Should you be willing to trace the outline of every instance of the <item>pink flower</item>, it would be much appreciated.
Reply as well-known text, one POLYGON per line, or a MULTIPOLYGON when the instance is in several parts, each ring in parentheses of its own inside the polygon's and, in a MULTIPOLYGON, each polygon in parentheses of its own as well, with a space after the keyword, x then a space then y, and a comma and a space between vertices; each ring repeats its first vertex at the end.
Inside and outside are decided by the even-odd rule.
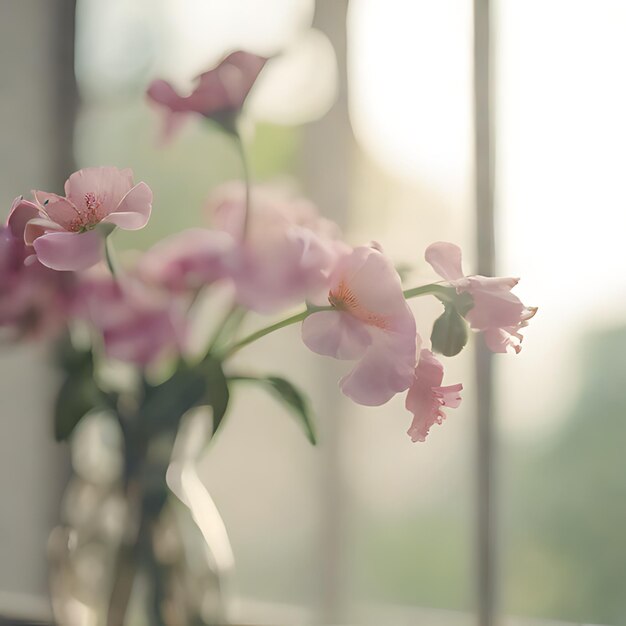
POLYGON ((25 244, 33 246, 36 256, 42 264, 52 269, 76 271, 85 269, 98 263, 103 257, 103 235, 94 230, 101 222, 129 230, 136 230, 144 227, 150 217, 152 196, 150 189, 144 182, 134 185, 131 169, 119 170, 114 167, 85 168, 71 175, 65 184, 65 198, 49 192, 33 191, 37 206, 25 201, 14 207, 9 220, 12 230, 23 229, 25 244))
POLYGON ((197 290, 203 286, 210 284, 227 276, 226 261, 234 246, 234 242, 231 236, 225 232, 196 228, 177 233, 159 242, 144 254, 139 261, 137 269, 138 276, 147 283, 177 293, 197 290))
POLYGON ((222 60, 217 67, 202 74, 197 79, 197 85, 193 92, 186 96, 179 95, 168 81, 154 80, 147 89, 147 98, 166 109, 166 137, 174 129, 181 114, 196 113, 209 118, 218 118, 230 113, 236 113, 241 109, 248 94, 267 60, 266 58, 242 51, 232 53, 222 60))
POLYGON ((339 241, 339 230, 336 224, 321 217, 314 206, 306 200, 289 195, 285 190, 266 186, 252 187, 249 213, 245 238, 243 233, 246 210, 246 195, 244 185, 238 182, 221 185, 210 199, 208 208, 215 228, 229 234, 236 243, 227 261, 229 272, 235 284, 238 301, 244 306, 260 313, 271 313, 305 300, 313 300, 328 292, 330 272, 339 255, 347 246, 339 241))
POLYGON ((528 320, 535 315, 537 308, 525 306, 510 290, 519 282, 519 278, 495 278, 480 276, 464 276, 462 269, 460 248, 454 244, 443 242, 438 242, 430 245, 426 250, 425 257, 435 271, 457 289, 457 293, 466 292, 472 296, 474 305, 465 316, 473 330, 482 331, 487 345, 492 352, 506 352, 510 346, 518 353, 521 349, 522 336, 519 331, 528 325, 528 320))
POLYGON ((457 408, 461 401, 460 392, 463 388, 461 384, 442 387, 441 383, 443 379, 443 366, 434 356, 430 350, 422 349, 420 353, 420 359, 414 373, 414 378, 406 398, 405 406, 414 416, 411 426, 407 432, 413 442, 424 441, 434 423, 441 424, 445 417, 441 407, 457 408))
POLYGON ((25 222, 39 212, 35 205, 18 197, 12 205, 10 217, 7 226, 0 227, 0 326, 19 338, 26 337, 33 338, 54 335, 64 327, 69 309, 74 293, 74 275, 67 273, 50 270, 39 263, 34 256, 28 263, 29 251, 24 242, 24 232, 25 222))
POLYGON ((101 332, 106 353, 108 357, 144 367, 166 355, 179 352, 184 341, 185 327, 184 318, 177 308, 177 303, 168 298, 163 298, 148 289, 137 280, 126 278, 122 284, 109 277, 95 277, 91 276, 83 279, 80 286, 75 313, 78 317, 86 319, 101 332))
POLYGON ((420 341, 413 316, 404 298, 399 277, 392 264, 381 252, 371 247, 358 247, 339 260, 331 275, 328 299, 335 309, 311 314, 303 321, 302 334, 304 343, 316 353, 346 360, 359 360, 352 371, 339 382, 343 393, 359 404, 374 406, 384 404, 396 393, 406 390, 413 382, 417 345, 420 341))

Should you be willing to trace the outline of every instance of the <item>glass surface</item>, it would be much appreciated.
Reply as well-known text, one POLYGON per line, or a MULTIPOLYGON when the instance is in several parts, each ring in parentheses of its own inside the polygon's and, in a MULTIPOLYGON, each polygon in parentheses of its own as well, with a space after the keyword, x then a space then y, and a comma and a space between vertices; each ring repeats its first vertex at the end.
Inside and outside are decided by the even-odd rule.
POLYGON ((528 330, 524 349, 518 358, 499 361, 498 370, 501 440, 499 487, 502 521, 502 590, 505 609, 514 614, 592 623, 621 624, 626 621, 626 540, 624 535, 626 477, 622 469, 626 410, 625 378, 626 318, 626 256, 623 249, 626 226, 624 175, 626 164, 626 88, 620 77, 626 52, 626 5, 621 2, 532 1, 499 3, 497 28, 499 133, 498 142, 500 267, 504 273, 524 273, 519 289, 528 302, 541 308, 528 330))
MULTIPOLYGON (((399 264, 411 268, 406 285, 429 283, 434 277, 422 254, 429 243, 439 240, 456 241, 466 252, 465 267, 472 267, 471 131, 471 16, 469 3, 452 1, 353 0, 348 17, 350 112, 359 150, 355 155, 351 223, 357 241, 375 237, 399 264)), ((471 623, 473 602, 474 481, 472 451, 474 436, 472 349, 453 359, 443 359, 446 384, 464 382, 462 407, 451 412, 442 426, 434 426, 425 444, 412 444, 404 434, 410 423, 401 395, 385 406, 372 410, 348 406, 344 463, 349 496, 349 551, 347 564, 351 610, 355 623, 372 624, 395 618, 401 623, 428 616, 430 623, 471 623), (417 606, 435 611, 415 613, 417 606)), ((436 301, 418 299, 410 303, 427 348, 431 324, 441 309, 436 301)))

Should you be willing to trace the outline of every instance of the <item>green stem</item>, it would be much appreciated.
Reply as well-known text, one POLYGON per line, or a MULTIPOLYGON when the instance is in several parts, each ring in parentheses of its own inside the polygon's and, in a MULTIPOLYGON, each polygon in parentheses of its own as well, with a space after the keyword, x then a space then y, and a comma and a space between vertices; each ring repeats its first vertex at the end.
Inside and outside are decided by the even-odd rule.
POLYGON ((228 358, 245 346, 275 331, 285 327, 302 321, 311 314, 318 311, 325 311, 332 310, 333 307, 317 307, 305 310, 301 312, 261 329, 245 337, 233 345, 224 353, 223 358, 228 358))
POLYGON ((113 278, 114 278, 116 281, 119 275, 117 269, 115 258, 115 253, 110 235, 105 238, 105 257, 107 265, 113 278))
POLYGON ((248 161, 243 141, 240 134, 237 131, 234 135, 236 147, 239 154, 242 166, 243 175, 245 186, 245 210, 242 234, 242 240, 245 239, 248 227, 250 208, 251 184, 251 175, 248 161))
MULTIPOLYGON (((242 348, 271 333, 277 330, 304 320, 311 314, 320 311, 329 311, 335 308, 331 306, 324 307, 311 307, 306 310, 263 328, 245 337, 226 350, 222 356, 223 360, 231 356, 242 348)), ((402 291, 405 299, 426 295, 434 295, 442 301, 453 302, 457 291, 452 287, 446 287, 435 283, 402 291)))
MULTIPOLYGON (((239 307, 234 310, 233 314, 227 323, 224 332, 226 333, 226 337, 234 339, 236 334, 238 331, 241 324, 245 318, 248 311, 244 307, 239 307)), ((223 337, 223 333, 221 338, 223 337)))
POLYGON ((442 300, 453 301, 456 295, 456 291, 454 287, 447 287, 437 283, 433 283, 405 290, 404 289, 403 294, 406 300, 407 299, 424 295, 433 295, 442 300))
POLYGON ((217 326, 215 331, 209 343, 208 352, 212 352, 217 345, 221 337, 225 331, 230 322, 232 317, 240 310, 237 303, 233 303, 229 308, 221 321, 217 326))

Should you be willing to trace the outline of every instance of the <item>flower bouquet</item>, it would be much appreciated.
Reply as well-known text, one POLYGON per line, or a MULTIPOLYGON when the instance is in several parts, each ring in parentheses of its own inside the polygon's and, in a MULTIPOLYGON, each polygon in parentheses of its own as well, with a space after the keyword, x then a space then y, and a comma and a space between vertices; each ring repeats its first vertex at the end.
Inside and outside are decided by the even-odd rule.
POLYGON ((237 120, 247 95, 268 59, 237 51, 202 76, 192 94, 181 96, 166 81, 155 81, 146 92, 150 102, 164 111, 167 137, 188 115, 200 115, 218 124, 240 148, 246 180, 223 185, 212 193, 207 206, 211 227, 176 232, 127 264, 117 262, 113 242, 116 229, 141 229, 149 223, 153 193, 146 182, 134 183, 132 171, 93 166, 71 174, 61 195, 34 190, 31 200, 18 196, 0 233, 0 324, 14 341, 53 336, 58 339, 58 362, 64 373, 54 411, 54 433, 59 442, 85 436, 87 422, 100 433, 101 446, 73 457, 75 472, 64 499, 62 523, 50 538, 51 585, 55 614, 60 624, 125 624, 138 611, 155 624, 218 624, 227 621, 221 573, 227 539, 215 508, 194 471, 195 459, 207 441, 218 433, 239 385, 261 385, 292 411, 310 442, 316 444, 315 429, 305 396, 287 378, 240 373, 231 364, 231 358, 250 344, 289 325, 300 324, 303 344, 315 353, 348 362, 340 390, 359 405, 378 406, 405 392, 411 441, 423 443, 433 425, 443 423, 445 409, 460 405, 462 384, 444 384, 443 366, 435 355, 456 356, 468 342, 469 329, 479 332, 492 352, 520 351, 522 329, 535 312, 511 293, 518 279, 464 275, 459 247, 451 243, 435 242, 425 250, 425 258, 439 277, 435 282, 405 289, 396 268, 377 243, 353 246, 342 239, 338 226, 322 216, 310 202, 280 188, 250 184, 237 120), (217 285, 225 287, 232 299, 222 318, 205 320, 212 332, 202 349, 190 344, 190 328, 198 316, 198 301, 211 297, 217 285), (424 340, 406 300, 427 296, 437 298, 443 309, 424 340), (297 311, 259 329, 243 337, 239 330, 244 317, 283 314, 298 306, 297 311), (213 525, 208 530, 200 518, 213 513, 213 525), (114 364, 127 364, 121 375, 114 364))

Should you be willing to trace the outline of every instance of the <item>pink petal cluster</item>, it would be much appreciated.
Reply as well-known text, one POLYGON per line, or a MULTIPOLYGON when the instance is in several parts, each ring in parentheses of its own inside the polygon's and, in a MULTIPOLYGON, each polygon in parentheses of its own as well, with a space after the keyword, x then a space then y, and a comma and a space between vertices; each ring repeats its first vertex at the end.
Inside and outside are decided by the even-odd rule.
POLYGON ((414 317, 405 300, 399 277, 392 264, 376 243, 366 247, 357 247, 339 259, 331 274, 328 300, 333 309, 314 312, 305 319, 302 326, 303 341, 314 352, 340 359, 358 361, 351 372, 340 381, 342 392, 359 404, 374 406, 384 404, 397 393, 407 390, 406 407, 415 416, 408 433, 413 442, 424 441, 432 425, 444 419, 443 406, 454 408, 460 405, 462 384, 442 387, 443 367, 430 351, 425 349, 418 352, 422 340, 417 332, 414 317))
POLYGON ((263 313, 271 313, 306 300, 315 300, 328 290, 330 273, 339 256, 347 247, 339 241, 339 229, 334 223, 321 217, 310 202, 290 195, 283 189, 267 186, 253 186, 250 193, 250 204, 244 238, 244 223, 246 219, 246 193, 244 185, 233 181, 218 188, 210 199, 207 207, 214 227, 230 236, 234 242, 233 248, 225 260, 229 274, 234 282, 239 303, 252 310, 263 313))
POLYGON ((132 230, 143 228, 150 217, 152 198, 152 192, 144 182, 134 185, 131 169, 120 170, 114 167, 85 168, 71 175, 65 184, 65 197, 39 191, 33 191, 36 203, 22 203, 14 207, 9 219, 23 227, 25 244, 32 247, 40 262, 51 269, 77 271, 93 266, 103 258, 104 243, 102 234, 94 229, 102 222, 125 229, 132 230))
POLYGON ((522 336, 520 332, 537 311, 535 307, 526 307, 510 290, 519 282, 519 278, 493 278, 481 276, 465 276, 462 270, 461 248, 451 243, 437 241, 428 247, 425 254, 426 260, 438 274, 456 288, 458 293, 467 292, 472 296, 474 304, 465 317, 473 329, 483 333, 488 348, 494 352, 507 352, 510 347, 517 353, 521 350, 522 336))
POLYGON ((154 80, 147 89, 147 96, 149 100, 164 108, 166 113, 166 136, 170 134, 177 124, 177 119, 186 114, 195 113, 210 118, 216 118, 228 113, 235 113, 239 111, 267 60, 263 57, 242 51, 236 51, 227 56, 214 68, 200 75, 197 79, 197 85, 191 94, 184 96, 179 95, 170 83, 164 80, 154 80))
POLYGON ((194 292, 203 287, 229 276, 227 261, 234 248, 234 239, 227 233, 209 229, 194 228, 173 235, 157 243, 140 258, 136 271, 138 277, 148 284, 175 293, 194 292))
POLYGON ((152 291, 136 280, 128 277, 122 282, 118 282, 107 276, 84 276, 79 286, 75 313, 77 317, 86 319, 101 333, 106 354, 111 358, 144 367, 169 354, 179 353, 185 337, 185 321, 177 307, 177 302, 152 291))
POLYGON ((414 318, 404 298, 399 277, 392 264, 377 248, 364 246, 355 248, 338 261, 330 277, 328 299, 334 310, 315 312, 306 318, 302 327, 303 342, 314 352, 339 359, 357 361, 352 371, 339 382, 344 394, 360 404, 372 406, 384 404, 394 395, 409 388, 413 381, 417 357, 417 347, 420 342, 414 318))
POLYGON ((461 399, 460 393, 463 388, 461 383, 449 386, 441 386, 444 371, 442 365, 429 350, 422 349, 417 367, 415 369, 414 378, 406 398, 405 407, 415 416, 407 433, 413 442, 424 441, 434 423, 441 424, 445 417, 442 407, 456 408, 460 405, 461 399))
POLYGON ((0 227, 0 327, 7 329, 16 337, 34 337, 49 336, 61 330, 65 324, 74 293, 74 277, 71 273, 53 271, 43 266, 34 258, 26 262, 30 254, 24 242, 24 226, 29 217, 37 214, 38 210, 35 205, 18 197, 12 205, 10 217, 6 226, 0 227))

